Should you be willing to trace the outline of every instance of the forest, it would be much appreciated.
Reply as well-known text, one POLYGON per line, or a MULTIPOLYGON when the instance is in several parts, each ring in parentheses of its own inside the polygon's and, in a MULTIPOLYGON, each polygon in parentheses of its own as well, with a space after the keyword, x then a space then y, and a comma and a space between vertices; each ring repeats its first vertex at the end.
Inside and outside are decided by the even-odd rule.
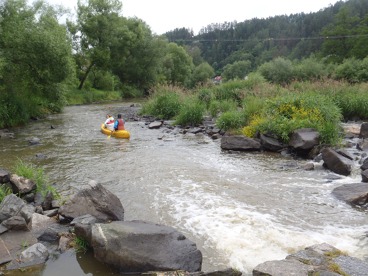
POLYGON ((63 7, 52 6, 40 0, 30 5, 24 0, 3 0, 0 5, 0 128, 20 125, 53 112, 60 112, 64 106, 70 104, 148 96, 158 87, 165 85, 193 90, 213 84, 213 77, 220 76, 224 82, 246 79, 250 74, 259 74, 266 82, 284 86, 296 81, 312 81, 328 79, 355 84, 368 82, 368 2, 364 0, 340 1, 315 13, 278 16, 262 19, 256 18, 242 22, 213 23, 203 28, 195 37, 192 31, 184 28, 174 30, 160 36, 153 34, 149 26, 139 18, 126 18, 122 16, 123 4, 120 0, 87 0, 78 2, 76 16, 72 17, 63 7))

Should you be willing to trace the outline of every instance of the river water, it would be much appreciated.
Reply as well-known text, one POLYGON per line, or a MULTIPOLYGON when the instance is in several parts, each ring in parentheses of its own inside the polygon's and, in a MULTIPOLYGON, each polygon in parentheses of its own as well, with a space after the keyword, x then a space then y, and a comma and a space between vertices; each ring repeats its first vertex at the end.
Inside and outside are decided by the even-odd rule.
MULTIPOLYGON (((352 177, 335 178, 333 174, 317 163, 315 171, 307 171, 300 168, 308 161, 296 160, 276 154, 254 153, 232 153, 221 151, 220 140, 213 140, 204 135, 187 135, 167 133, 160 129, 151 131, 142 121, 126 121, 126 128, 131 134, 130 140, 110 138, 99 131, 106 114, 128 113, 131 103, 110 104, 67 107, 62 114, 52 115, 45 119, 33 122, 24 127, 12 129, 16 139, 2 139, 0 147, 0 167, 11 170, 19 159, 41 166, 57 189, 66 198, 83 188, 92 180, 99 182, 119 197, 125 209, 125 220, 146 220, 174 227, 196 243, 203 255, 202 271, 211 271, 231 267, 238 269, 245 275, 251 275, 254 266, 266 261, 283 259, 288 255, 313 244, 326 242, 355 257, 368 260, 367 237, 368 218, 367 213, 359 211, 336 199, 330 194, 333 189, 345 183, 361 182, 358 168, 352 177), (33 137, 41 138, 41 145, 30 146, 28 140, 33 137)), ((68 275, 117 275, 107 267, 94 261, 90 255, 68 253, 49 260, 43 270, 33 275, 68 275)))

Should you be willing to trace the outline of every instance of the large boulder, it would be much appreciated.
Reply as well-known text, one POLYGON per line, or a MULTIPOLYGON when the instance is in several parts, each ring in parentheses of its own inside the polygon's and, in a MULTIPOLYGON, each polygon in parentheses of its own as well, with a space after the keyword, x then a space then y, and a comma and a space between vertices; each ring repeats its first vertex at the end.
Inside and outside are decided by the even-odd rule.
POLYGON ((368 183, 356 183, 352 184, 345 184, 336 188, 332 191, 332 193, 336 198, 354 206, 365 206, 368 202, 368 183))
POLYGON ((298 151, 310 151, 311 149, 319 144, 319 140, 320 136, 319 132, 313 129, 309 128, 305 128, 301 129, 298 129, 293 132, 288 145, 298 151))
POLYGON ((22 208, 26 206, 26 203, 20 198, 13 194, 10 194, 4 198, 0 205, 0 222, 1 222, 13 216, 15 216, 20 215, 22 208))
POLYGON ((62 206, 61 206, 59 210, 59 214, 66 218, 71 220, 77 217, 89 214, 95 217, 98 222, 103 222, 120 220, 124 220, 124 209, 118 197, 114 194, 105 188, 100 184, 91 183, 91 187, 87 189, 80 190, 72 199, 62 206))
POLYGON ((242 135, 235 135, 233 136, 226 136, 222 137, 221 142, 221 148, 225 150, 246 151, 258 151, 262 148, 260 142, 242 135))
POLYGON ((32 191, 36 190, 36 186, 35 182, 31 180, 15 174, 12 174, 10 177, 10 182, 12 185, 12 189, 15 194, 23 195, 31 192, 32 191))
POLYGON ((49 256, 49 252, 47 248, 42 244, 40 243, 36 243, 25 250, 20 254, 19 258, 15 259, 14 259, 6 266, 7 270, 21 269, 24 268, 43 264, 46 262, 49 256))
POLYGON ((338 174, 344 175, 347 176, 351 174, 353 163, 351 160, 345 157, 334 150, 330 148, 326 148, 322 150, 322 158, 324 162, 324 165, 330 170, 338 174))
POLYGON ((284 149, 285 148, 287 148, 287 145, 286 145, 281 142, 276 138, 266 134, 261 134, 260 137, 261 144, 264 149, 267 150, 274 152, 278 152, 284 149))
POLYGON ((93 249, 96 259, 113 266, 124 272, 166 271, 181 270, 192 272, 201 271, 202 255, 193 242, 188 239, 182 234, 171 227, 151 223, 142 221, 115 221, 107 224, 96 224, 92 226, 91 245, 93 249))

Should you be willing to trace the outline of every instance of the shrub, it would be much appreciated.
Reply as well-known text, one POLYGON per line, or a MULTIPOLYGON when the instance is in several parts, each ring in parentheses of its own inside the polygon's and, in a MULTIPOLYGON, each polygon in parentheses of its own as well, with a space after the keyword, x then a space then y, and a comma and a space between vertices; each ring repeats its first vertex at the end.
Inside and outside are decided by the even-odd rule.
POLYGON ((190 98, 186 99, 184 103, 183 103, 179 113, 176 118, 175 123, 176 124, 185 126, 188 125, 197 125, 202 123, 204 111, 205 109, 202 103, 200 103, 197 99, 193 98, 190 98))
POLYGON ((10 194, 12 194, 12 192, 11 188, 4 185, 1 185, 0 188, 0 204, 6 196, 10 194))
POLYGON ((235 130, 241 128, 244 124, 244 117, 242 113, 238 111, 227 111, 220 115, 218 119, 216 121, 216 126, 221 129, 226 131, 229 130, 235 130))
POLYGON ((280 57, 279 57, 274 60, 263 64, 260 66, 258 70, 265 79, 272 83, 279 84, 286 84, 290 83, 293 79, 294 78, 293 71, 293 66, 291 61, 280 57))
POLYGON ((171 119, 175 117, 179 112, 181 108, 181 98, 180 94, 183 92, 178 88, 174 88, 166 86, 162 87, 158 87, 156 91, 152 94, 147 102, 142 106, 141 114, 146 114, 150 115, 155 116, 162 119, 171 119))
POLYGON ((339 140, 341 114, 339 109, 328 97, 312 93, 307 93, 298 95, 292 94, 273 99, 268 101, 262 113, 252 117, 248 125, 243 130, 244 135, 253 135, 259 131, 261 133, 273 133, 287 144, 293 131, 300 128, 313 128, 320 132, 322 143, 331 144, 337 144, 339 140))
POLYGON ((236 102, 232 100, 225 100, 221 101, 215 100, 210 102, 208 109, 209 112, 212 117, 217 117, 218 115, 218 114, 229 111, 233 111, 237 110, 237 102, 236 102))
POLYGON ((321 79, 327 75, 324 66, 322 62, 318 61, 314 58, 308 58, 303 60, 294 66, 294 78, 300 81, 309 81, 321 79))

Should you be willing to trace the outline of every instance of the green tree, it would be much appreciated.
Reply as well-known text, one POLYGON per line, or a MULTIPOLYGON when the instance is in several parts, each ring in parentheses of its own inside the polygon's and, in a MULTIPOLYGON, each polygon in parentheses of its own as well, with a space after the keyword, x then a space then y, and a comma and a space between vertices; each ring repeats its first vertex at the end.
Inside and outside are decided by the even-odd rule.
POLYGON ((327 26, 323 31, 323 35, 327 37, 322 46, 322 51, 323 55, 329 57, 329 61, 334 62, 342 62, 346 58, 352 57, 351 49, 353 49, 355 41, 350 35, 356 35, 359 24, 359 17, 352 14, 348 8, 344 7, 338 13, 335 18, 334 23, 327 26))
POLYGON ((164 76, 166 81, 170 84, 187 86, 189 84, 192 72, 194 66, 191 58, 185 50, 184 48, 174 43, 169 43, 166 48, 166 53, 163 59, 163 70, 162 72, 164 76))
POLYGON ((78 88, 82 89, 85 82, 90 72, 95 66, 101 69, 109 69, 111 60, 111 48, 118 36, 120 30, 118 26, 121 20, 119 16, 122 6, 119 0, 87 0, 87 2, 78 1, 77 20, 77 25, 75 26, 69 23, 70 28, 69 29, 74 37, 78 39, 78 56, 81 73, 80 83, 78 88))
POLYGON ((244 79, 245 76, 250 72, 251 66, 251 62, 247 60, 243 60, 245 61, 238 61, 231 64, 226 65, 222 74, 225 80, 238 79, 244 79))
POLYGON ((203 84, 205 83, 214 76, 215 73, 213 68, 206 62, 203 62, 194 69, 192 77, 192 86, 194 86, 197 84, 203 84))
POLYGON ((0 122, 11 125, 27 121, 30 116, 38 116, 47 111, 59 111, 64 103, 63 92, 67 81, 71 79, 74 74, 74 67, 71 50, 71 43, 67 36, 66 28, 58 23, 59 11, 42 2, 37 2, 32 6, 28 6, 25 0, 8 0, 0 3, 0 97, 1 107, 0 122))

